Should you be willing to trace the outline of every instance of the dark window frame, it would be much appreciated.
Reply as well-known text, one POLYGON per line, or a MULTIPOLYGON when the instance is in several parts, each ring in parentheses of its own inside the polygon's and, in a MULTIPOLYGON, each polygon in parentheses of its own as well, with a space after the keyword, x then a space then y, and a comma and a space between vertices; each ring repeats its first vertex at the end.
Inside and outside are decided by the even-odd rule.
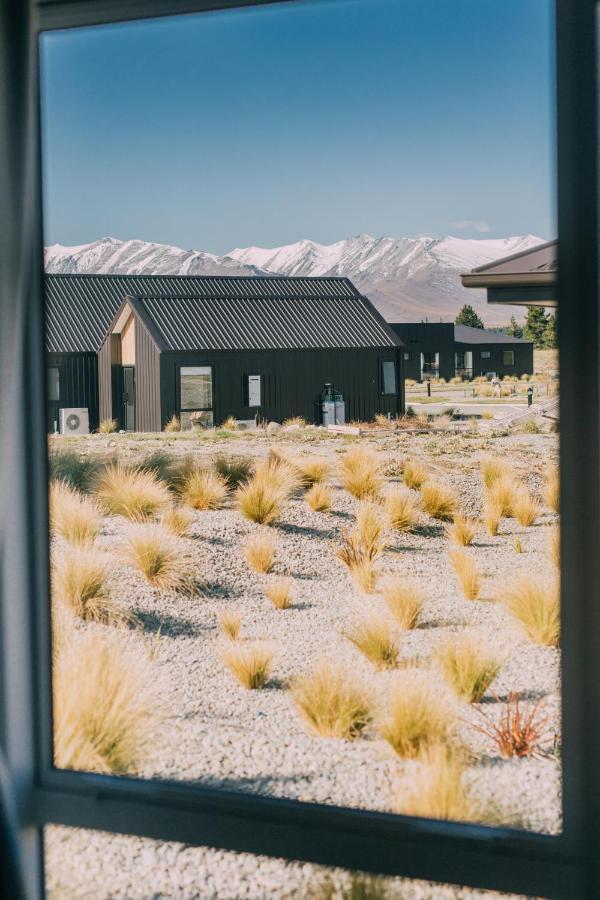
MULTIPOLYGON (((600 897, 600 862, 596 835, 600 812, 600 677, 600 561, 596 543, 600 527, 600 363, 598 267, 597 8, 595 0, 556 0, 557 44, 559 267, 558 294, 563 300, 560 316, 562 544, 563 652, 564 832, 556 837, 293 802, 174 783, 149 782, 56 770, 52 767, 47 521, 47 467, 44 424, 45 402, 41 206, 35 30, 29 3, 0 4, 0 202, 7 213, 0 228, 0 411, 2 421, 22 420, 21 409, 29 409, 22 428, 0 431, 0 500, 12 515, 0 517, 0 741, 13 786, 28 897, 42 897, 41 830, 45 823, 58 823, 291 858, 372 871, 537 895, 580 897, 600 897)), ((43 27, 66 27, 176 13, 248 5, 247 0, 40 0, 43 27)))

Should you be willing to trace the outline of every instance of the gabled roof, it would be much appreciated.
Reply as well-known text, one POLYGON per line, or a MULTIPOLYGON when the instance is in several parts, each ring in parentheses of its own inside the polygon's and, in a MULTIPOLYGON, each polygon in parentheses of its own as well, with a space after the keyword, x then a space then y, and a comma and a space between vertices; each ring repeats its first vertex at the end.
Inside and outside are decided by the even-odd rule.
POLYGON ((500 332, 468 326, 454 324, 454 339, 456 343, 462 343, 471 345, 488 344, 505 344, 509 343, 522 344, 532 343, 531 342, 500 332))
POLYGON ((153 320, 167 347, 175 349, 239 349, 394 346, 399 342, 393 332, 368 300, 345 278, 310 278, 207 276, 49 275, 45 276, 47 320, 46 343, 48 352, 94 352, 98 350, 126 296, 138 297, 142 314, 153 320))

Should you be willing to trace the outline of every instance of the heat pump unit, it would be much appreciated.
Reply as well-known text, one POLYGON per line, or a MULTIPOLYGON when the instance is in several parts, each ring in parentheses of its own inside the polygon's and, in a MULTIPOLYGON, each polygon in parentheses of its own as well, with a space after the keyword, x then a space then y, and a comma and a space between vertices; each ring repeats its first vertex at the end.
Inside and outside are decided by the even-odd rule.
POLYGON ((74 435, 89 434, 89 416, 87 408, 60 408, 60 430, 61 434, 74 435))

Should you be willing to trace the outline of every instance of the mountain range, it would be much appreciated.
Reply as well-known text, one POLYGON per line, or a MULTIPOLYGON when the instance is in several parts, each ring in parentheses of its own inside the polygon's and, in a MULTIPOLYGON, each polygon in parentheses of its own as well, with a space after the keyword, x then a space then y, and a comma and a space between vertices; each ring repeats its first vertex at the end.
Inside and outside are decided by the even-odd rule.
MULTIPOLYGON (((221 256, 199 250, 186 250, 166 245, 138 240, 119 240, 109 237, 78 246, 51 245, 45 249, 45 270, 54 273, 157 274, 235 275, 254 276, 277 274, 289 276, 346 276, 367 295, 388 321, 453 320, 463 303, 470 303, 482 317, 487 325, 505 324, 513 311, 510 307, 487 306, 484 292, 462 288, 459 276, 462 272, 533 246, 545 239, 531 235, 494 239, 469 240, 450 236, 440 239, 429 237, 404 238, 374 237, 364 234, 327 245, 307 240, 271 249, 258 247, 237 248, 221 256)), ((522 308, 514 313, 522 318, 522 308)))

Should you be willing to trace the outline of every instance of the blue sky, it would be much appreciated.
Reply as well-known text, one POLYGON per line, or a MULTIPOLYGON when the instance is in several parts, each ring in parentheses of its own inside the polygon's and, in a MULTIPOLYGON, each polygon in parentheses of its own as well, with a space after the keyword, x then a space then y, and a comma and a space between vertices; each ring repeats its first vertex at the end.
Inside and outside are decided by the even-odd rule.
POLYGON ((46 243, 80 244, 105 236, 137 238, 222 253, 236 246, 276 246, 308 237, 326 244, 361 232, 399 236, 455 234, 466 237, 494 237, 525 233, 554 237, 554 158, 552 8, 551 0, 314 0, 295 4, 57 33, 42 38, 42 82, 46 243))

